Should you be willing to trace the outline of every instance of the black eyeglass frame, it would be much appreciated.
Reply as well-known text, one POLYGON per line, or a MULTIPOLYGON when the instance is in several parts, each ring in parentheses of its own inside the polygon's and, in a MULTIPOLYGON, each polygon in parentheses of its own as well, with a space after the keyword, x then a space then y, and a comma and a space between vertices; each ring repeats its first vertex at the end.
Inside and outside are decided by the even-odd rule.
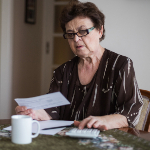
POLYGON ((73 39, 75 36, 76 34, 78 37, 82 37, 85 36, 91 32, 91 31, 95 29, 95 27, 91 27, 91 28, 84 30, 81 31, 87 31, 87 34, 85 35, 79 36, 78 35, 79 31, 75 33, 64 33, 63 35, 64 39, 73 39), (67 34, 73 34, 74 35, 73 38, 66 38, 65 35, 67 34))

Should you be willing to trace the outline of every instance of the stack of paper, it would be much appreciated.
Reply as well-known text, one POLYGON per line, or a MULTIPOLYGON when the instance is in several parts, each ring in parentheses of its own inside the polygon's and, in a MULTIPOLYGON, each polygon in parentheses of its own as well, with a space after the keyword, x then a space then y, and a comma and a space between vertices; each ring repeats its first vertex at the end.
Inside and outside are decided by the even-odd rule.
MULTIPOLYGON (((41 128, 40 133, 41 134, 54 135, 65 128, 66 127, 53 129, 45 130, 41 130, 47 128, 56 127, 67 126, 73 124, 73 121, 69 121, 57 120, 49 120, 47 121, 39 121, 40 125, 40 130, 41 128)), ((36 123, 33 123, 32 128, 32 133, 36 133, 37 131, 37 127, 36 123)), ((5 130, 11 131, 11 126, 4 128, 2 129, 5 130)))

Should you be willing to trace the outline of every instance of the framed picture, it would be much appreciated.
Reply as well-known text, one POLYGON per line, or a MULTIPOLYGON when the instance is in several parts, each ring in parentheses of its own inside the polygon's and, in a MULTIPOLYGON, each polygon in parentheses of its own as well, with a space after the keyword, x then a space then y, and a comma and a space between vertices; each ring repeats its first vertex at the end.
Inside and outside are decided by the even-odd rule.
POLYGON ((25 22, 31 24, 35 24, 36 20, 36 0, 25 0, 25 22))

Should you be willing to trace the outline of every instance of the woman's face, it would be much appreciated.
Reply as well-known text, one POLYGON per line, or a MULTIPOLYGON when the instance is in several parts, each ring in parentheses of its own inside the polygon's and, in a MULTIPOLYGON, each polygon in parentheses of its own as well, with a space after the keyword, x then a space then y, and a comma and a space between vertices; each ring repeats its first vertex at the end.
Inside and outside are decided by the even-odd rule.
MULTIPOLYGON (((76 34, 75 37, 72 39, 68 39, 68 40, 70 47, 75 55, 77 55, 81 58, 90 57, 90 56, 95 54, 95 55, 99 53, 100 49, 99 38, 101 38, 103 31, 103 29, 99 30, 95 29, 90 32, 90 33, 85 36, 81 37, 78 37, 76 34)), ((90 18, 86 17, 77 17, 75 18, 66 24, 66 33, 75 33, 79 31, 80 30, 85 30, 90 28, 94 26, 94 25, 90 18)))

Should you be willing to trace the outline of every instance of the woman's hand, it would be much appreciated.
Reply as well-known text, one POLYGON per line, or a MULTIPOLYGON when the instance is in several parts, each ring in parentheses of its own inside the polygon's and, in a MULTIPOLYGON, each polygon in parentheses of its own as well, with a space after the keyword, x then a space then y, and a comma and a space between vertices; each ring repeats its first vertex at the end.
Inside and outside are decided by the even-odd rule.
POLYGON ((79 129, 83 129, 85 127, 90 128, 94 127, 92 128, 96 128, 102 131, 103 130, 108 130, 108 127, 106 125, 105 120, 101 119, 101 117, 92 116, 88 116, 90 117, 84 119, 84 120, 80 122, 78 121, 74 121, 74 125, 78 127, 79 129))
POLYGON ((39 120, 49 120, 53 118, 46 112, 46 111, 42 109, 38 110, 27 109, 27 107, 23 106, 17 106, 15 109, 17 115, 27 115, 32 117, 32 119, 39 120))
POLYGON ((94 127, 92 128, 96 128, 102 131, 111 129, 115 128, 128 127, 128 125, 126 117, 122 115, 118 114, 112 114, 114 115, 98 116, 90 116, 86 118, 82 121, 81 122, 77 121, 74 121, 74 125, 78 127, 79 129, 83 129, 85 127, 90 128, 94 127))

